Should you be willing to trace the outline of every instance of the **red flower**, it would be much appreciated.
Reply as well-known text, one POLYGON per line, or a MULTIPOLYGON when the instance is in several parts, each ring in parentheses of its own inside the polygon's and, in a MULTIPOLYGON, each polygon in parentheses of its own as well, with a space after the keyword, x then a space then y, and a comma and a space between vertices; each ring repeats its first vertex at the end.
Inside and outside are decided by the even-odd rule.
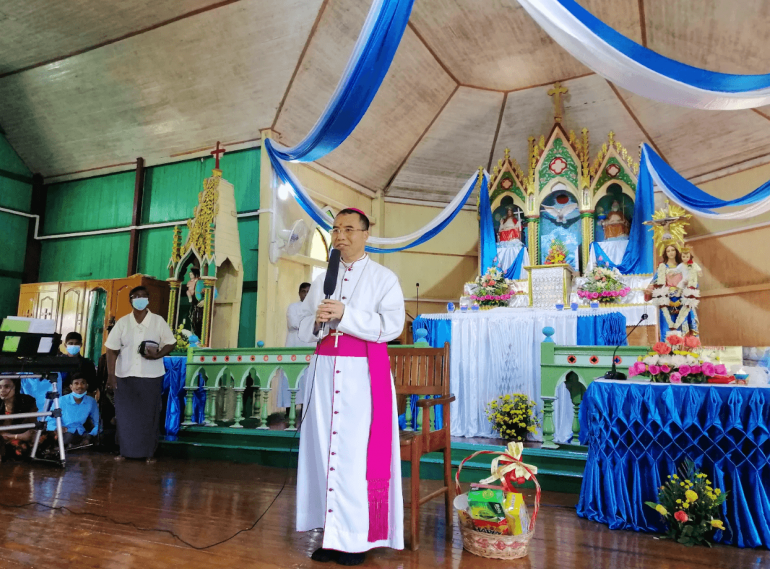
POLYGON ((671 347, 667 344, 663 342, 657 342, 653 347, 654 351, 661 355, 667 355, 671 353, 671 347))
POLYGON ((675 511, 674 517, 678 522, 684 523, 688 521, 689 519, 688 515, 685 512, 681 510, 676 512, 675 511))
POLYGON ((684 344, 684 339, 680 336, 671 336, 667 338, 668 344, 669 342, 672 346, 676 346, 684 344))

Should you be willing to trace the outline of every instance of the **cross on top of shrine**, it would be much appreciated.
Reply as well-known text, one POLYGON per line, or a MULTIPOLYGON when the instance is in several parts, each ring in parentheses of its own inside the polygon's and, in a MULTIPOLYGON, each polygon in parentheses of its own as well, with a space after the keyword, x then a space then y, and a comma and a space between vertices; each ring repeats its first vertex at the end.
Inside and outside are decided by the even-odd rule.
POLYGON ((227 150, 224 148, 220 148, 220 141, 217 141, 215 150, 210 153, 215 156, 216 161, 215 162, 215 169, 219 170, 219 167, 220 155, 224 154, 227 150))

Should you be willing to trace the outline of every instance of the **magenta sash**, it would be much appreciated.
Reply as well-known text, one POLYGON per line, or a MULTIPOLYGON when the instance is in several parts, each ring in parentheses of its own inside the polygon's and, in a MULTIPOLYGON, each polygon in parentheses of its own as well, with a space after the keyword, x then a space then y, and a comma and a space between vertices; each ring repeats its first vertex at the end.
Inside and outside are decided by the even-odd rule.
POLYGON ((337 337, 339 347, 335 347, 335 337, 327 336, 322 340, 315 353, 320 356, 343 357, 365 357, 368 361, 370 377, 372 406, 371 424, 367 452, 367 481, 369 516, 368 542, 374 542, 388 538, 389 522, 389 487, 391 475, 393 412, 393 404, 389 358, 386 344, 370 342, 345 334, 337 337))

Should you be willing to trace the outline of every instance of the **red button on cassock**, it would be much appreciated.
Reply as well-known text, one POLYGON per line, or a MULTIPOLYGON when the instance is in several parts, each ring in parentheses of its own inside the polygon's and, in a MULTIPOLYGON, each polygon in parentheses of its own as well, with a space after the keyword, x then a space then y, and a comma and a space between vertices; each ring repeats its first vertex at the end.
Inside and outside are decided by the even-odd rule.
POLYGON ((334 471, 335 469, 336 468, 332 467, 331 466, 330 471, 334 471))
POLYGON ((329 509, 328 512, 331 513, 334 511, 331 509, 329 509))
POLYGON ((339 411, 335 411, 334 414, 339 414, 339 411))
POLYGON ((338 433, 335 431, 331 434, 335 435, 338 433))
POLYGON ((336 455, 336 452, 331 452, 331 455, 334 455, 332 456, 336 455))
POLYGON ((334 392, 337 394, 338 394, 341 392, 338 390, 334 392))

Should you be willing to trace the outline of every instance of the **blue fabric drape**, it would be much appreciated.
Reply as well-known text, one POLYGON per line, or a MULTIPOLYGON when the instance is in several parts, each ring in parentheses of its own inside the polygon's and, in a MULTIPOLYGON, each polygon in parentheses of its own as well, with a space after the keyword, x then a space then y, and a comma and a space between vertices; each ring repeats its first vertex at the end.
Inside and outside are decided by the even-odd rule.
POLYGON ((509 268, 504 275, 506 279, 513 280, 517 280, 521 278, 521 273, 523 268, 525 247, 522 247, 519 252, 513 264, 509 268))
POLYGON ((703 213, 714 213, 714 209, 733 206, 744 206, 756 203, 770 197, 770 181, 766 182, 756 189, 741 197, 730 200, 723 200, 712 196, 691 183, 683 177, 662 159, 654 150, 644 143, 642 149, 642 159, 640 167, 640 176, 652 168, 675 200, 688 210, 703 213))
POLYGON ((192 422, 199 424, 205 423, 205 414, 207 398, 207 393, 205 389, 205 381, 202 373, 198 373, 198 388, 193 393, 193 405, 192 422))
POLYGON ((479 197, 480 233, 480 274, 485 274, 489 268, 493 266, 496 262, 497 250, 493 218, 489 198, 487 176, 485 172, 481 185, 479 197))
POLYGON ((341 78, 323 113, 306 137, 295 146, 278 152, 270 140, 265 140, 265 149, 273 149, 283 161, 312 162, 324 156, 339 146, 355 128, 368 109, 382 82, 391 64, 408 22, 414 0, 374 0, 358 39, 341 78))
POLYGON ((682 385, 611 382, 593 382, 585 393, 580 409, 580 443, 590 446, 577 511, 579 516, 606 524, 612 529, 632 529, 636 531, 663 531, 661 517, 652 509, 644 505, 645 501, 657 502, 658 490, 669 474, 673 474, 686 458, 692 459, 719 489, 730 492, 720 514, 728 530, 714 534, 716 541, 741 547, 770 547, 770 446, 770 389, 705 385, 682 385))
POLYGON ((182 356, 168 356, 163 358, 163 362, 165 367, 165 372, 163 384, 163 397, 167 398, 165 422, 165 431, 166 437, 170 440, 176 440, 184 413, 185 399, 185 392, 184 388, 186 377, 186 368, 187 358, 182 356))
MULTIPOLYGON (((292 175, 285 165, 277 156, 274 148, 266 144, 266 149, 276 176, 283 182, 287 184, 298 203, 312 220, 327 231, 331 229, 331 219, 317 208, 310 197, 299 185, 299 181, 292 175)), ((463 197, 459 200, 456 208, 440 223, 413 241, 401 247, 384 248, 367 245, 365 250, 370 253, 392 253, 407 250, 426 242, 434 237, 452 222, 469 198, 474 188, 473 184, 469 184, 463 197)), ((485 173, 485 182, 489 176, 485 173)))
POLYGON ((616 312, 612 313, 578 317, 577 322, 577 345, 586 346, 608 346, 627 345, 626 330, 626 318, 624 314, 616 312))
POLYGON ((643 222, 650 221, 654 212, 654 191, 652 176, 642 165, 640 169, 638 183, 635 196, 634 213, 629 234, 629 242, 621 263, 617 265, 611 261, 601 248, 598 242, 594 243, 597 260, 600 255, 606 260, 601 265, 611 268, 617 268, 623 275, 638 274, 648 274, 654 271, 654 251, 653 234, 643 222))
POLYGON ((719 91, 729 93, 748 92, 770 87, 770 74, 756 75, 743 75, 720 73, 691 66, 663 56, 627 38, 599 20, 574 0, 556 0, 584 25, 605 42, 636 62, 659 74, 694 87, 709 91, 719 91))
POLYGON ((435 319, 431 318, 427 319, 419 315, 414 321, 412 325, 412 330, 425 329, 428 333, 426 338, 431 347, 438 348, 443 347, 445 342, 451 343, 451 320, 447 319, 435 319))

